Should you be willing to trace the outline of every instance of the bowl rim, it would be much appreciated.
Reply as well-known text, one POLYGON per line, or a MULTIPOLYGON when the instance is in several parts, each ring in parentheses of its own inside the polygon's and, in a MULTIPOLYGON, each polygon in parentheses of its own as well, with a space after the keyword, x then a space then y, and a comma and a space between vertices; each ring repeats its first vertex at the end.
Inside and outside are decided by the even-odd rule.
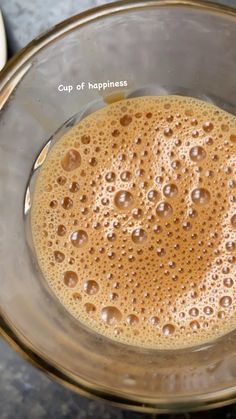
MULTIPOLYGON (((236 402, 236 385, 228 388, 191 397, 183 397, 151 398, 129 395, 116 391, 114 392, 107 388, 98 387, 79 377, 74 378, 73 374, 63 370, 62 366, 55 365, 30 344, 26 337, 21 335, 3 313, 0 312, 0 336, 20 355, 27 361, 42 371, 53 380, 78 393, 82 396, 108 401, 115 406, 121 407, 142 412, 165 413, 172 413, 210 409, 236 402)), ((183 6, 191 8, 203 10, 210 13, 217 13, 225 17, 233 17, 236 21, 236 9, 228 6, 207 1, 201 0, 120 0, 90 9, 75 15, 57 24, 34 39, 11 58, 0 73, 0 111, 11 94, 13 89, 9 87, 14 79, 16 79, 13 88, 16 87, 21 78, 21 70, 41 49, 68 33, 91 22, 122 12, 127 12, 131 10, 135 10, 146 9, 152 7, 158 8, 183 6)))
MULTIPOLYGON (((89 9, 68 18, 53 26, 49 29, 42 33, 21 49, 11 58, 0 72, 0 93, 23 65, 45 46, 48 45, 65 34, 70 32, 77 28, 109 15, 131 10, 140 9, 145 9, 151 7, 161 8, 170 6, 175 7, 184 6, 207 11, 211 13, 214 12, 226 16, 230 16, 236 19, 236 9, 232 7, 216 3, 206 0, 120 0, 89 9)), ((0 96, 0 111, 2 107, 0 96)))

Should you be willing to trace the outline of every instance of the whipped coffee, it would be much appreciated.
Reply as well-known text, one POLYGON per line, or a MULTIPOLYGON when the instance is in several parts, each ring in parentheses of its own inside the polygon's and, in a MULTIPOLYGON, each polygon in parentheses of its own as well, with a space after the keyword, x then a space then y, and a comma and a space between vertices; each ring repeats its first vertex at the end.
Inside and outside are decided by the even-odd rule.
POLYGON ((202 344, 234 330, 236 322, 236 117, 208 103, 195 99, 176 96, 142 97, 124 100, 112 104, 88 116, 62 136, 52 148, 38 174, 34 193, 31 217, 32 235, 38 262, 44 277, 63 306, 78 320, 93 331, 122 343, 144 347, 164 349, 173 349, 202 344))

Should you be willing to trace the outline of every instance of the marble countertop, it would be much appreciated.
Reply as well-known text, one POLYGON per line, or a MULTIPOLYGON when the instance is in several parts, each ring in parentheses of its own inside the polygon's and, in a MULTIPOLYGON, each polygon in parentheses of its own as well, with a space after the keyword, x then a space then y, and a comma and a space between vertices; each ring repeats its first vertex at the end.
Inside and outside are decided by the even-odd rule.
MULTIPOLYGON (((4 342, 0 340, 0 419, 148 419, 153 419, 157 416, 136 413, 122 410, 111 406, 103 402, 92 401, 78 395, 51 381, 42 373, 27 363, 12 351, 4 342)), ((9 57, 39 34, 60 21, 72 15, 94 6, 113 2, 108 0, 29 0, 0 0, 0 6, 3 12, 7 33, 9 57)), ((163 416, 167 419, 236 419, 236 405, 200 413, 163 416)), ((216 2, 236 6, 236 0, 222 0, 216 2)), ((163 417, 158 415, 159 419, 163 417)))

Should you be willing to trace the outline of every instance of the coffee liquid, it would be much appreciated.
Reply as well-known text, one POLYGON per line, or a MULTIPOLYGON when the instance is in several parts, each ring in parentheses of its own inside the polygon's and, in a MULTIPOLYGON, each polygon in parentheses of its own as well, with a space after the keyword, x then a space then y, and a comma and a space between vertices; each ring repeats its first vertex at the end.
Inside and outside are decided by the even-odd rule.
POLYGON ((201 344, 217 338, 233 330, 236 323, 236 117, 210 104, 192 98, 173 96, 142 97, 119 101, 91 114, 66 133, 52 148, 38 174, 33 199, 31 218, 33 240, 39 265, 46 280, 61 303, 76 318, 93 331, 117 341, 142 347, 165 349, 174 349, 201 344))

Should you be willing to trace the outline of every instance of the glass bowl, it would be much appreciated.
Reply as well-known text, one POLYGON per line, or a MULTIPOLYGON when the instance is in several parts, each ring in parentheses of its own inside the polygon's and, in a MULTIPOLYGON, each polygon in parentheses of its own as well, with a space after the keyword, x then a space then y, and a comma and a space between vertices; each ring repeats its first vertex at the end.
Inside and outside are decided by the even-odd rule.
POLYGON ((174 412, 196 410, 224 405, 236 401, 236 331, 209 344, 198 347, 175 351, 161 351, 138 348, 114 342, 92 332, 73 318, 60 304, 42 278, 32 250, 28 220, 34 173, 43 161, 50 142, 60 126, 60 135, 82 117, 109 102, 111 93, 123 97, 170 94, 189 95, 209 101, 236 115, 236 50, 236 11, 203 1, 165 1, 124 1, 104 6, 73 17, 55 27, 32 42, 12 59, 0 75, 0 106, 1 110, 0 127, 0 204, 1 212, 0 235, 1 275, 1 332, 3 337, 19 352, 53 378, 83 395, 106 399, 117 405, 141 411, 158 412, 174 412), (114 88, 104 87, 110 81, 114 88), (89 88, 89 83, 96 87, 89 88))

